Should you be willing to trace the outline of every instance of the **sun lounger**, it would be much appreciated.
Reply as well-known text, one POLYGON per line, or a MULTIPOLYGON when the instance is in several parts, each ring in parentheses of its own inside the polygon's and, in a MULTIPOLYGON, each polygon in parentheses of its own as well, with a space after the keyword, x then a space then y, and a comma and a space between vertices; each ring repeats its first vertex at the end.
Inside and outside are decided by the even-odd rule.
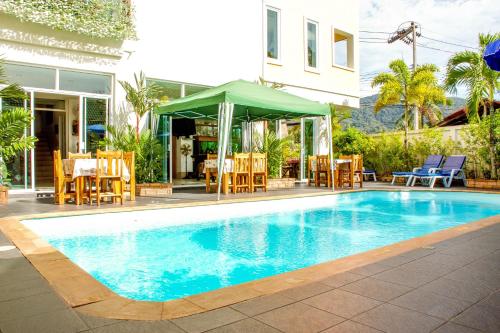
POLYGON ((418 179, 423 180, 429 180, 429 187, 433 188, 437 179, 441 179, 444 186, 448 188, 451 186, 453 179, 458 179, 463 181, 464 186, 466 186, 466 179, 464 169, 465 162, 466 160, 466 156, 460 155, 453 156, 449 156, 446 160, 442 168, 434 168, 427 171, 419 171, 414 173, 410 179, 413 187, 418 179))
POLYGON ((439 168, 442 162, 444 157, 441 155, 429 155, 423 165, 419 168, 415 168, 410 172, 392 172, 393 178, 391 184, 394 185, 396 178, 407 178, 406 186, 410 186, 412 179, 413 175, 418 172, 428 173, 432 169, 439 168))
POLYGON ((370 176, 372 176, 374 181, 377 181, 376 175, 376 171, 374 170, 368 169, 364 169, 363 167, 363 173, 362 171, 363 176, 366 176, 368 180, 370 176))

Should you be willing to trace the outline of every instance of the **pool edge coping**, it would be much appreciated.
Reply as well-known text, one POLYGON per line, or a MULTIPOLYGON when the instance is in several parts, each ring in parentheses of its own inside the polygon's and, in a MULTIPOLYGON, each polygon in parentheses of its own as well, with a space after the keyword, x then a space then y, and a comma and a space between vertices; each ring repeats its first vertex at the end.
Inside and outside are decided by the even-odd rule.
MULTIPOLYGON (((96 280, 89 274, 23 224, 21 220, 30 219, 121 212, 139 211, 164 208, 192 207, 216 204, 286 199, 346 193, 350 192, 329 192, 274 196, 268 197, 240 198, 215 202, 209 201, 141 207, 115 208, 101 210, 77 211, 61 213, 37 214, 0 218, 0 229, 18 247, 21 252, 47 281, 56 292, 60 296, 73 308, 84 314, 100 317, 118 319, 151 320, 173 319, 205 312, 261 296, 319 281, 333 275, 366 265, 409 251, 427 246, 499 223, 500 223, 500 214, 461 225, 345 257, 268 277, 191 296, 164 302, 141 301, 131 300, 117 294, 96 280)), ((382 189, 360 189, 355 191, 413 191, 405 189, 380 188, 382 189)), ((498 192, 453 190, 452 191, 494 194, 498 192)))

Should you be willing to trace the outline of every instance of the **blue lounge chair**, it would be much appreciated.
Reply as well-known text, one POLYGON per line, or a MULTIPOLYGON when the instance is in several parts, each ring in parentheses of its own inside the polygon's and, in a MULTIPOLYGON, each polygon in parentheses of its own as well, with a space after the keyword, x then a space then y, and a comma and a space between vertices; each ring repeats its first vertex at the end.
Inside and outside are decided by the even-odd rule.
POLYGON ((441 179, 444 186, 448 188, 451 186, 453 179, 459 179, 463 181, 464 186, 466 186, 466 180, 465 173, 463 169, 466 161, 466 156, 460 155, 453 156, 449 156, 446 160, 442 168, 434 168, 427 171, 419 171, 414 173, 411 178, 411 185, 414 186, 417 179, 424 180, 429 180, 429 187, 433 188, 437 179, 441 179))
POLYGON ((411 172, 392 172, 393 177, 391 185, 394 185, 396 178, 407 178, 406 186, 410 186, 414 173, 419 172, 423 172, 427 173, 432 169, 439 168, 444 158, 442 155, 429 155, 422 166, 422 167, 418 168, 414 168, 411 172))
POLYGON ((363 167, 362 175, 367 177, 368 180, 371 175, 376 183, 377 180, 376 175, 376 171, 371 169, 366 169, 363 167))

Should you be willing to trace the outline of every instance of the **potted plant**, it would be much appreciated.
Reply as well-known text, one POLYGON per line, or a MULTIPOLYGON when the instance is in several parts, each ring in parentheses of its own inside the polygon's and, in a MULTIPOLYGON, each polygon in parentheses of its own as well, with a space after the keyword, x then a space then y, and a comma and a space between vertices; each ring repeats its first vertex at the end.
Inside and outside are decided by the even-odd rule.
MULTIPOLYGON (((25 129, 31 125, 32 119, 30 112, 22 108, 13 108, 4 110, 0 114, 0 199, 0 203, 6 203, 8 198, 9 174, 6 163, 20 152, 25 150, 33 148, 37 138, 25 135, 25 129)), ((3 62, 0 58, 0 85, 8 85, 0 90, 0 98, 26 99, 26 93, 16 84, 9 84, 5 78, 3 66, 3 62)))

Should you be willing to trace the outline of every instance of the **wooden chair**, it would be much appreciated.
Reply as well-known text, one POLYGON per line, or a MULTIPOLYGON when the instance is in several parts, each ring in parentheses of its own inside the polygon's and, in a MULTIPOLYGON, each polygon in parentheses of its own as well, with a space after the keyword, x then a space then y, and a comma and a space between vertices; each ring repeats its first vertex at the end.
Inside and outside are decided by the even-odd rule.
POLYGON ((320 187, 324 180, 324 184, 328 187, 332 187, 332 176, 330 168, 330 159, 328 155, 318 155, 316 158, 316 170, 315 174, 316 178, 316 186, 320 187), (324 176, 323 180, 322 179, 321 175, 325 175, 324 176))
POLYGON ((311 156, 308 156, 307 167, 307 173, 306 175, 307 179, 307 183, 309 187, 312 184, 310 183, 316 184, 316 173, 313 167, 313 165, 317 163, 317 157, 313 155, 309 155, 311 156))
POLYGON ((96 175, 91 177, 90 178, 90 184, 88 196, 92 206, 92 200, 95 196, 98 207, 102 198, 109 197, 113 198, 114 203, 118 197, 123 206, 124 188, 124 183, 122 175, 123 157, 123 153, 120 151, 112 151, 104 152, 97 149, 96 160, 96 175), (107 183, 111 183, 111 191, 101 191, 101 189, 107 187, 107 183), (95 182, 95 192, 92 191, 92 183, 95 182))
POLYGON ((135 201, 136 191, 135 167, 135 152, 131 151, 133 152, 124 152, 123 155, 123 159, 124 163, 128 170, 130 175, 130 180, 127 182, 125 182, 125 187, 124 192, 130 193, 129 194, 129 198, 131 201, 135 201))
MULTIPOLYGON (((205 168, 206 186, 206 192, 209 193, 210 193, 211 189, 211 177, 213 177, 217 178, 217 173, 218 175, 217 168, 205 168)), ((218 155, 216 154, 207 154, 207 160, 217 160, 218 155)))
POLYGON ((250 182, 250 191, 253 192, 258 188, 262 188, 264 192, 267 192, 267 180, 268 176, 267 167, 267 155, 264 153, 250 153, 251 162, 250 171, 251 171, 250 182))
MULTIPOLYGON (((77 183, 76 187, 79 191, 79 200, 83 202, 88 198, 86 194, 86 191, 88 194, 88 190, 87 190, 90 185, 88 182, 89 177, 83 177, 83 176, 75 179, 76 184, 77 183)), ((69 160, 80 159, 92 159, 91 152, 85 153, 76 153, 68 152, 68 158, 69 160)))
POLYGON ((67 199, 71 199, 75 200, 75 203, 79 204, 80 199, 79 194, 76 183, 70 175, 66 175, 64 171, 62 159, 60 150, 56 150, 53 152, 53 156, 54 164, 53 162, 54 185, 54 202, 57 204, 64 204, 67 199), (71 184, 74 184, 75 188, 75 191, 71 191, 71 184))
POLYGON ((343 166, 338 170, 339 174, 339 178, 338 182, 340 187, 344 187, 345 183, 349 185, 349 187, 354 188, 354 184, 357 183, 361 186, 359 187, 362 188, 363 178, 362 174, 363 172, 363 168, 362 155, 341 155, 340 158, 352 161, 348 164, 345 164, 345 167, 343 166))
POLYGON ((234 167, 232 177, 232 187, 233 193, 237 193, 239 190, 243 190, 250 191, 250 174, 251 168, 250 157, 250 153, 239 153, 234 155, 234 167))

